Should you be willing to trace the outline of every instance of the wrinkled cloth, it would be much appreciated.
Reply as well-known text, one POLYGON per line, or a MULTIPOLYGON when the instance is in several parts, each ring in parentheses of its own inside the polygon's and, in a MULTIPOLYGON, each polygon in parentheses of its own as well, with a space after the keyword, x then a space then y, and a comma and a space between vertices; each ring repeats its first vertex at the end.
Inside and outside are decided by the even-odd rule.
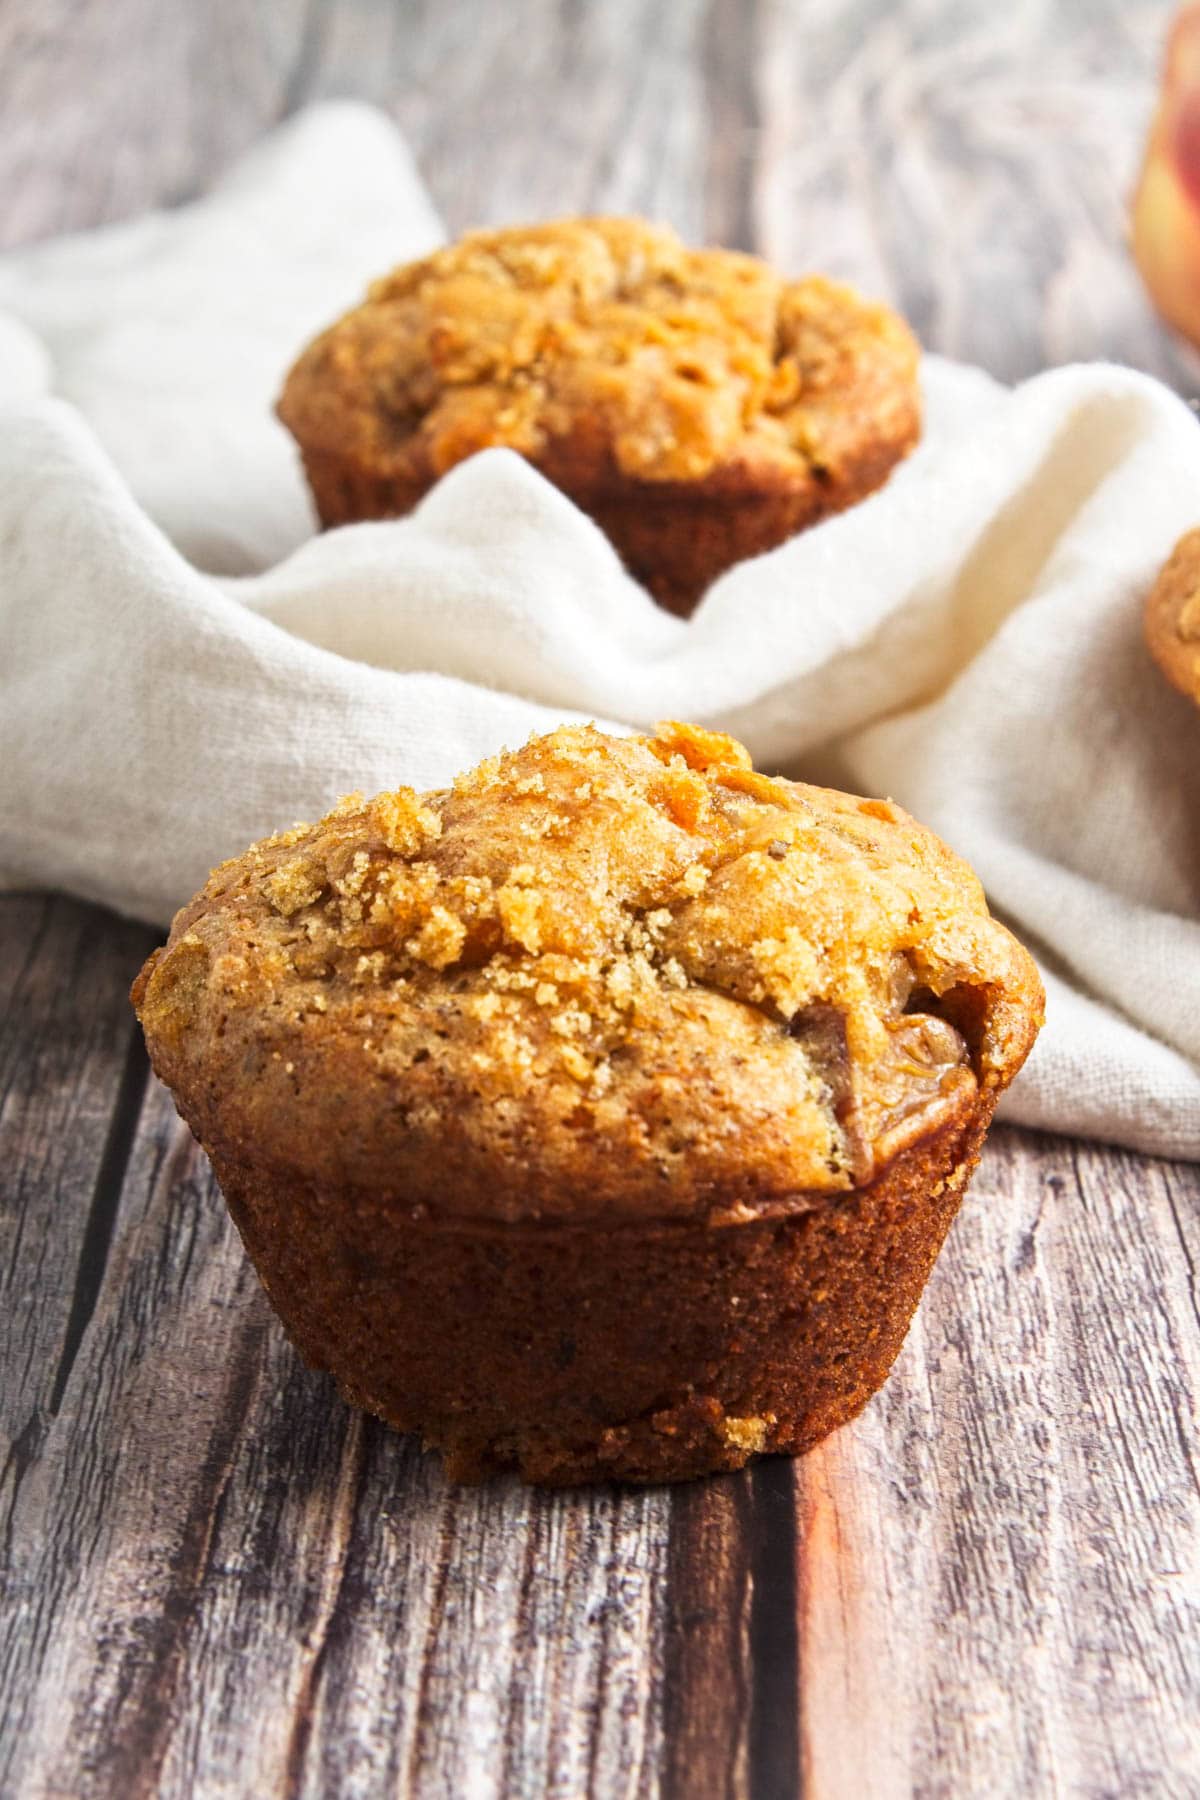
POLYGON ((976 370, 926 357, 924 442, 877 496, 718 579, 688 623, 657 609, 589 519, 512 452, 489 450, 450 472, 411 517, 316 534, 294 447, 269 410, 287 366, 309 335, 359 296, 368 278, 436 243, 440 227, 401 140, 377 113, 339 102, 283 126, 197 204, 0 257, 0 874, 7 885, 60 887, 161 926, 219 860, 269 831, 319 814, 346 790, 440 785, 484 755, 567 719, 638 728, 674 716, 735 733, 763 767, 897 799, 975 865, 997 910, 1036 952, 1049 990, 1046 1030, 1004 1105, 1008 1118, 1200 1161, 1200 710, 1167 686, 1143 647, 1140 607, 1176 536, 1200 519, 1200 428, 1184 403, 1147 377, 1105 364, 1057 369, 1007 391, 976 370))

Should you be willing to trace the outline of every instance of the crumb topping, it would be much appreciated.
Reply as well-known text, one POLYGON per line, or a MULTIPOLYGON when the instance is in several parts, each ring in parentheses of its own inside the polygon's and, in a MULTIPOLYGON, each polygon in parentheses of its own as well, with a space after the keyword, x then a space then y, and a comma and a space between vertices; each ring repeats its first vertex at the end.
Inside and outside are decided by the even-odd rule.
POLYGON ((593 729, 564 728, 478 766, 442 792, 353 796, 316 824, 267 840, 217 868, 141 976, 135 996, 159 1068, 210 1133, 270 1142, 278 1155, 379 1187, 402 1180, 445 1210, 562 1217, 573 1206, 625 1210, 691 1211, 744 1195, 748 1208, 862 1182, 905 1140, 975 1091, 1009 1080, 1036 1031, 1041 993, 1027 955, 990 916, 973 873, 897 807, 756 774, 742 746, 718 734, 672 723, 650 738, 611 738, 593 729))
POLYGON ((912 335, 897 315, 820 276, 785 282, 757 258, 722 249, 687 249, 671 230, 634 219, 592 218, 475 233, 372 284, 365 301, 314 341, 294 366, 280 403, 280 416, 303 444, 327 446, 378 471, 400 473, 418 465, 435 477, 480 448, 505 445, 538 462, 570 438, 573 457, 647 481, 692 481, 733 463, 838 475, 857 444, 863 410, 912 409, 918 351, 912 335))

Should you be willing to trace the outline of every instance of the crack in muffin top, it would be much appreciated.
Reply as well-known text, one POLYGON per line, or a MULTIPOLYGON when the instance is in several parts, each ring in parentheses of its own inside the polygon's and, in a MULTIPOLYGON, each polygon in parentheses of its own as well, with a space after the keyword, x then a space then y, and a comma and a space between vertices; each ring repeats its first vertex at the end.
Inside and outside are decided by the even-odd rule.
POLYGON ((269 1158, 315 1180, 363 1187, 434 1219, 754 1218, 867 1182, 901 1148, 1012 1078, 1040 1023, 1041 989, 1029 955, 988 913, 979 883, 963 862, 895 805, 759 775, 734 739, 675 724, 647 739, 566 727, 483 763, 442 792, 350 796, 319 823, 276 835, 217 868, 140 975, 134 996, 155 1064, 202 1141, 269 1158))
POLYGON ((864 416, 875 438, 895 428, 898 445, 911 442, 918 346, 899 316, 820 276, 786 282, 756 257, 719 249, 689 250, 671 230, 634 219, 592 218, 476 233, 372 284, 365 302, 319 336, 299 358, 285 385, 278 413, 299 440, 381 473, 438 475, 482 447, 505 446, 552 465, 555 445, 569 442, 573 479, 624 476, 654 482, 696 481, 718 470, 819 473, 835 478, 860 454, 864 416))

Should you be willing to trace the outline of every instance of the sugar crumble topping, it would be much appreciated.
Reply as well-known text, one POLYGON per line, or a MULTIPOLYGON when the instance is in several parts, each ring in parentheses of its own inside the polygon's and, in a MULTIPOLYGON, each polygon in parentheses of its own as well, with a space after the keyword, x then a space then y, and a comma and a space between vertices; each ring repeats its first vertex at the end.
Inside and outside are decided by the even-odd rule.
POLYGON ((482 763, 440 792, 348 796, 320 821, 264 841, 218 869, 181 917, 147 980, 143 1013, 182 1056, 199 1029, 244 1046, 240 1069, 289 1067, 290 1090, 330 1109, 328 1155, 371 1157, 361 1080, 407 1135, 452 1129, 470 1142, 523 1145, 522 1156, 571 1159, 571 1144, 620 1142, 673 1183, 706 1183, 751 1133, 777 1184, 847 1186, 864 1179, 910 1120, 993 1078, 1007 1053, 1004 987, 1020 947, 991 919, 972 873, 895 806, 759 775, 742 746, 718 733, 672 723, 648 738, 613 739, 591 728, 564 728, 482 763), (348 1084, 339 1110, 329 1082, 348 1084))
POLYGON ((787 282, 757 257, 720 249, 688 249, 670 229, 635 219, 597 217, 478 232, 373 282, 364 302, 318 337, 296 364, 279 405, 281 416, 303 441, 326 441, 376 467, 418 458, 439 474, 482 447, 504 445, 534 458, 586 419, 621 474, 648 481, 694 480, 736 457, 835 472, 848 451, 847 397, 907 395, 915 380, 918 347, 894 313, 819 275, 787 282))

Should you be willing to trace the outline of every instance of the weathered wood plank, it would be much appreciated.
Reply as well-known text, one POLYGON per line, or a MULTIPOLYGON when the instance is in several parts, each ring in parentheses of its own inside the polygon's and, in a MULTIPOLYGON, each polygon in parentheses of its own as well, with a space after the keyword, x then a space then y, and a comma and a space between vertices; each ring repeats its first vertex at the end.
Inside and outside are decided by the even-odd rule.
POLYGON ((0 1390, 0 1503, 54 1411, 87 1328, 130 1139, 148 1070, 127 1002, 128 986, 154 940, 144 927, 119 922, 97 909, 50 897, 16 896, 0 899, 0 1165, 0 1367, 4 1372, 0 1390))
POLYGON ((294 0, 258 10, 219 0, 201 10, 157 7, 148 0, 122 0, 80 15, 66 5, 11 5, 0 12, 0 115, 7 121, 0 147, 0 246, 125 215, 193 195, 270 124, 310 99, 353 93, 388 107, 409 132, 452 228, 507 218, 599 207, 672 213, 686 230, 701 229, 700 202, 691 177, 704 152, 703 90, 696 45, 704 0, 663 7, 650 0, 578 7, 519 0, 503 7, 454 8, 423 1, 395 9, 366 0, 306 5, 294 0))
POLYGON ((749 1728, 753 1677, 750 1636, 753 1581, 750 1560, 750 1483, 741 1477, 722 1477, 680 1489, 674 1497, 670 1533, 670 1569, 665 1640, 665 1705, 662 1789, 665 1800, 691 1800, 700 1778, 707 1783, 701 1791, 716 1800, 747 1792, 749 1775, 749 1728))
POLYGON ((837 1435, 799 1465, 803 1527, 800 1615, 804 1753, 813 1795, 1190 1793, 1200 1787, 1200 1490, 1196 1468, 1200 1348, 1191 1278, 1173 1213, 1197 1215, 1200 1171, 1002 1130, 996 1136, 949 1241, 890 1385, 854 1428, 837 1435))
POLYGON ((761 249, 787 268, 823 267, 895 300, 930 347, 980 363, 1008 380, 1072 357, 1123 359, 1194 392, 1196 368, 1154 318, 1125 248, 1126 218, 1172 0, 1104 0, 1082 14, 1041 0, 1014 16, 967 0, 936 8, 862 0, 835 6, 803 0, 690 0, 665 8, 649 0, 607 0, 603 6, 517 0, 502 8, 449 8, 424 0, 393 10, 367 0, 294 1, 255 11, 219 0, 200 13, 128 0, 78 16, 63 4, 0 10, 1 245, 193 195, 272 121, 310 99, 352 92, 388 108, 407 132, 450 227, 586 209, 636 210, 670 218, 686 233, 761 249))
POLYGON ((1158 322, 1126 250, 1127 208, 1149 119, 1172 0, 1100 0, 1084 9, 1037 0, 1016 10, 957 0, 939 6, 871 4, 803 6, 800 0, 777 0, 759 10, 756 113, 760 121, 753 207, 757 247, 786 268, 818 266, 896 302, 929 348, 981 365, 1004 380, 1020 379, 1051 363, 1099 358, 1129 362, 1193 394, 1197 368, 1158 322))
POLYGON ((0 7, 0 176, 0 246, 130 216, 143 209, 192 196, 290 107, 288 77, 302 55, 305 0, 273 0, 269 7, 248 7, 224 0, 200 8, 157 5, 151 0, 79 7, 66 0, 12 3, 0 7))

